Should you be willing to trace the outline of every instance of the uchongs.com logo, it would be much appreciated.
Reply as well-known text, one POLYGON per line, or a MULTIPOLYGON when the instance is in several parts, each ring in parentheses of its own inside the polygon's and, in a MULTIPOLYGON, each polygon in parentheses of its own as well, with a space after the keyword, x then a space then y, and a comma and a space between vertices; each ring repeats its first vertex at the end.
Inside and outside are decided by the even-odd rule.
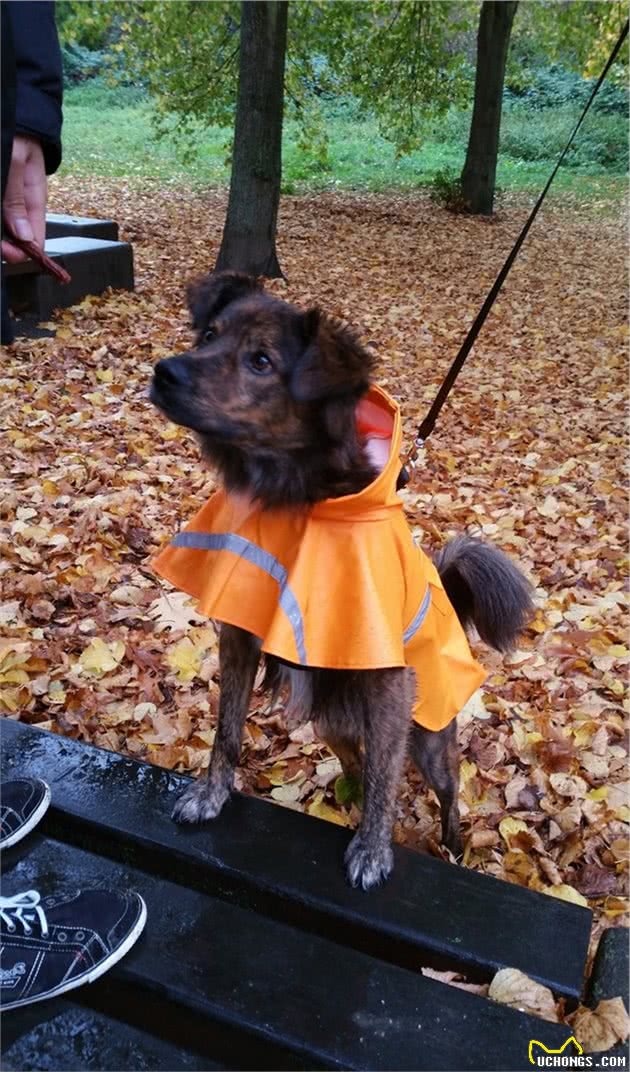
POLYGON ((600 1055, 584 1054, 583 1048, 574 1036, 570 1036, 560 1048, 556 1049, 549 1048, 537 1040, 531 1040, 529 1044, 528 1055, 531 1065, 541 1069, 627 1069, 627 1056, 618 1054, 600 1055))

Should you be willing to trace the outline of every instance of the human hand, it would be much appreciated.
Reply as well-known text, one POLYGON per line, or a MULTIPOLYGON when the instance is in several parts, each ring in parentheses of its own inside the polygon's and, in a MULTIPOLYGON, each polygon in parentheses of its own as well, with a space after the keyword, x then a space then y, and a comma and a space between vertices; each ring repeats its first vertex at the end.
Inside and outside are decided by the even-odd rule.
MULTIPOLYGON (((33 241, 43 250, 45 235, 45 219, 47 195, 47 182, 43 152, 37 139, 25 135, 17 134, 14 139, 7 185, 2 205, 2 217, 8 228, 18 237, 26 241, 33 241)), ((28 259, 26 254, 9 240, 3 239, 1 245, 2 257, 13 264, 28 259)))

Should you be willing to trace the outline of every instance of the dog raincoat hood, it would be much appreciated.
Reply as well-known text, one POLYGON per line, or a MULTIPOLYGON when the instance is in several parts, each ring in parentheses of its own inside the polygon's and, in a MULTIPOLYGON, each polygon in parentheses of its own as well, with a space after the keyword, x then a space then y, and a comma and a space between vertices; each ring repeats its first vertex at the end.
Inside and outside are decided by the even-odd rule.
POLYGON ((472 655, 465 635, 431 560, 415 545, 396 489, 402 433, 399 407, 382 389, 373 386, 358 411, 359 430, 366 425, 364 406, 377 407, 376 436, 382 438, 383 420, 391 429, 391 446, 387 463, 372 483, 356 494, 322 501, 307 509, 264 509, 242 496, 218 490, 152 563, 157 573, 198 600, 200 613, 251 632, 261 639, 263 651, 297 665, 335 669, 357 670, 412 666, 416 672, 417 692, 413 719, 430 730, 441 730, 452 720, 486 677, 472 655))

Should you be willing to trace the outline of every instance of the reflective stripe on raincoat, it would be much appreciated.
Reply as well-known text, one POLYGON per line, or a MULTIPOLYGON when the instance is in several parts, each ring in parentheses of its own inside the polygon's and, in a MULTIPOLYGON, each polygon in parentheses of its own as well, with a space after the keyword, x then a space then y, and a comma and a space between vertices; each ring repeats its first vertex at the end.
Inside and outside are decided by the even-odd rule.
POLYGON ((451 721, 486 677, 471 654, 466 637, 431 560, 415 545, 395 486, 400 468, 401 426, 399 407, 382 389, 372 386, 366 400, 387 415, 391 423, 391 447, 387 464, 371 484, 356 494, 322 501, 309 508, 265 510, 245 497, 218 490, 152 563, 158 574, 199 601, 198 612, 249 631, 261 639, 263 651, 297 665, 335 669, 371 669, 410 666, 416 671, 417 693, 413 719, 426 728, 439 731, 451 721))

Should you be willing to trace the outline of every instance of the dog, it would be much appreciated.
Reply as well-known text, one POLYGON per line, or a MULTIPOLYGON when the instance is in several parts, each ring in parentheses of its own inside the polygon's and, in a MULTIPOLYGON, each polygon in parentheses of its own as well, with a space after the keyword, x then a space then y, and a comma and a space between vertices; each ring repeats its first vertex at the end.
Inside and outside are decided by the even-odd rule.
MULTIPOLYGON (((357 430, 356 411, 371 385, 373 358, 350 329, 314 308, 304 311, 266 292, 257 280, 239 272, 212 273, 187 289, 196 341, 189 351, 157 362, 149 398, 171 421, 195 431, 205 460, 218 471, 230 502, 255 504, 261 521, 286 517, 293 524, 332 501, 344 502, 374 485, 380 475, 364 439, 357 430)), ((265 688, 290 687, 289 714, 313 721, 317 731, 339 758, 345 775, 363 780, 363 818, 347 849, 344 860, 350 885, 368 889, 387 879, 393 867, 392 834, 396 795, 407 754, 437 795, 441 809, 442 841, 456 857, 462 852, 458 805, 459 763, 455 718, 437 730, 418 724, 412 717, 417 690, 414 669, 399 665, 337 669, 265 651, 265 688)), ((474 627, 483 641, 502 652, 510 649, 532 612, 530 585, 511 560, 494 546, 463 535, 448 543, 436 557, 436 584, 444 588, 457 629, 474 627)), ((175 805, 174 820, 195 823, 217 817, 232 791, 250 697, 261 656, 261 636, 216 613, 221 623, 219 648, 221 688, 218 728, 207 776, 195 780, 175 805)), ((271 559, 240 537, 228 536, 230 565, 249 554, 251 570, 271 559)), ((189 547, 201 547, 205 538, 207 554, 218 555, 217 538, 193 532, 179 541, 189 547)), ((286 578, 272 568, 290 619, 286 578)), ((423 688, 423 702, 433 703, 430 680, 423 688)))

